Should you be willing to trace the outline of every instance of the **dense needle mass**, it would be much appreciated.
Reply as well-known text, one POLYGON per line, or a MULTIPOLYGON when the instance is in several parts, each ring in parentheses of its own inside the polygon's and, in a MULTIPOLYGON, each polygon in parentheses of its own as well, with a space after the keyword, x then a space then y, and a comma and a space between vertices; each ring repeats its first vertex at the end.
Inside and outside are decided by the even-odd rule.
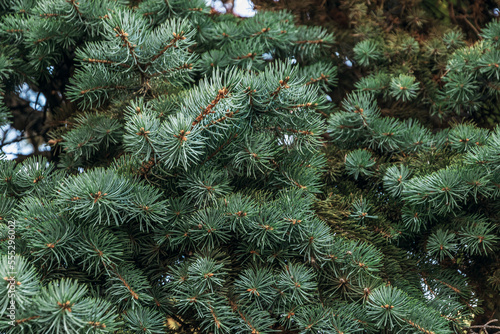
MULTIPOLYGON (((23 82, 46 82, 61 72, 57 65, 69 60, 74 63, 65 78, 64 105, 50 112, 52 159, 34 155, 21 163, 0 159, 0 274, 6 288, 15 283, 16 321, 7 318, 8 295, 0 296, 0 329, 12 333, 175 333, 192 331, 206 333, 453 333, 468 325, 476 299, 465 278, 451 264, 446 272, 439 272, 441 262, 470 256, 490 260, 499 242, 494 217, 474 209, 474 205, 498 206, 500 175, 500 129, 485 130, 467 122, 434 134, 418 121, 386 117, 379 108, 380 92, 369 87, 387 85, 386 97, 409 104, 421 94, 422 83, 409 73, 377 74, 361 79, 338 107, 326 99, 337 83, 337 68, 327 54, 335 49, 335 38, 324 28, 295 25, 295 17, 288 11, 260 11, 248 20, 212 12, 203 0, 171 1, 17 0, 8 5, 0 1, 0 76, 7 92, 23 82), (424 253, 406 246, 426 241, 424 253), (15 221, 15 243, 9 237, 9 221, 15 221), (9 272, 17 272, 13 284, 9 272)), ((454 109, 466 104, 473 110, 478 109, 471 95, 479 84, 462 58, 474 51, 489 58, 496 56, 495 22, 483 31, 484 40, 470 48, 457 43, 447 80, 459 86, 445 85, 445 94, 454 95, 454 109)), ((377 41, 367 39, 354 47, 355 59, 361 66, 371 66, 384 56, 377 41)), ((499 80, 494 68, 480 71, 482 80, 499 80)))

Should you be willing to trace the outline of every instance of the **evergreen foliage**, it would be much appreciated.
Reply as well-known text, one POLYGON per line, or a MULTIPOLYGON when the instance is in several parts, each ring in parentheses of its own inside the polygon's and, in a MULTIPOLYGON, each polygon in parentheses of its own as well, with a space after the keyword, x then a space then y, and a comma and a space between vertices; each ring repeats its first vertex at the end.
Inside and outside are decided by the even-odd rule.
POLYGON ((354 88, 375 93, 382 109, 390 115, 405 118, 417 118, 428 126, 443 128, 450 120, 464 118, 475 122, 481 126, 491 128, 500 122, 500 112, 497 107, 498 91, 498 42, 496 38, 498 34, 498 2, 489 0, 459 1, 410 0, 397 2, 352 0, 292 0, 286 1, 254 0, 257 9, 291 10, 301 23, 313 26, 323 26, 336 34, 336 46, 331 49, 331 59, 338 67, 340 84, 332 95, 334 101, 339 102, 354 88), (406 102, 404 109, 400 108, 402 102, 406 102))
MULTIPOLYGON (((285 8, 293 12, 301 24, 322 26, 336 34, 336 45, 330 49, 332 62, 338 66, 338 87, 328 94, 340 107, 331 114, 329 132, 330 144, 327 151, 329 184, 325 201, 320 206, 325 215, 337 218, 345 210, 352 216, 353 204, 365 200, 371 204, 370 215, 379 216, 378 220, 365 219, 354 225, 345 222, 337 226, 353 238, 361 238, 360 224, 373 233, 397 239, 399 247, 418 257, 417 263, 453 271, 466 278, 469 286, 477 299, 467 307, 476 314, 469 332, 494 331, 495 319, 500 319, 499 260, 495 250, 488 250, 488 245, 498 248, 498 151, 497 136, 500 119, 497 90, 498 34, 498 1, 433 1, 427 0, 391 1, 333 0, 294 0, 286 1, 254 0, 258 10, 280 10, 285 8), (365 169, 368 158, 353 166, 351 158, 367 150, 375 164, 365 169)), ((436 288, 425 276, 424 285, 430 287, 429 296, 433 296, 436 288)), ((417 272, 427 273, 429 269, 412 269, 417 272)))
POLYGON ((482 40, 468 46, 457 29, 427 45, 423 54, 418 41, 405 32, 383 40, 380 30, 364 26, 361 40, 353 48, 354 61, 367 72, 337 107, 328 101, 339 79, 328 54, 336 39, 324 28, 295 25, 295 17, 288 11, 259 11, 253 18, 243 19, 210 11, 203 0, 144 1, 88 0, 0 1, 0 76, 8 89, 23 83, 50 79, 62 59, 71 59, 77 68, 68 78, 65 96, 79 106, 68 120, 64 107, 53 116, 66 122, 50 132, 54 160, 36 156, 19 163, 0 159, 0 272, 5 289, 15 286, 16 318, 13 327, 6 313, 9 296, 0 296, 0 330, 9 333, 387 333, 462 333, 483 309, 492 310, 496 305, 481 305, 474 272, 479 265, 493 294, 500 286, 498 219, 500 188, 500 126, 485 130, 470 122, 460 122, 443 131, 432 131, 417 119, 390 117, 379 105, 390 102, 410 107, 422 102, 435 115, 481 111, 495 96, 498 21, 491 22, 481 33, 482 40), (426 82, 423 74, 400 67, 388 67, 387 53, 393 63, 408 56, 409 62, 446 61, 441 87, 426 82), (15 221, 15 239, 10 238, 8 222, 15 221))

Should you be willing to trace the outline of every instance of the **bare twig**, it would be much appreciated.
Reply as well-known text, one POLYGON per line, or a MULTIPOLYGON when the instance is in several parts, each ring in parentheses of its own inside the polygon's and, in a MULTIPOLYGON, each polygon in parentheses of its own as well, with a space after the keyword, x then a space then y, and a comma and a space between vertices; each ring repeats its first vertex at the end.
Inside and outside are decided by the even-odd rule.
POLYGON ((500 330, 500 327, 500 326, 494 326, 490 324, 497 322, 498 322, 498 319, 492 319, 485 324, 483 325, 476 325, 468 327, 467 328, 467 333, 472 334, 476 334, 484 332, 484 333, 488 334, 500 334, 500 331, 494 332, 496 333, 488 333, 488 328, 490 330, 495 329, 500 330), (472 329, 479 329, 478 333, 472 329))

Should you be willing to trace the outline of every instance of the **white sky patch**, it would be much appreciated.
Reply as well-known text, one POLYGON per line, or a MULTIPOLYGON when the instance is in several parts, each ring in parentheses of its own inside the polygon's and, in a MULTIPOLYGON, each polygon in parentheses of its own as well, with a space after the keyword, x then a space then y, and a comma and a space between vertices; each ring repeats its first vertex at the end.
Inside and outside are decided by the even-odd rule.
POLYGON ((39 151, 49 151, 51 150, 50 145, 46 144, 48 143, 43 143, 43 144, 39 146, 39 151))
POLYGON ((293 136, 288 134, 284 134, 284 138, 283 139, 279 139, 278 137, 278 145, 283 145, 288 146, 292 145, 294 141, 294 137, 293 136))
POLYGON ((222 1, 217 1, 207 0, 206 3, 207 5, 212 7, 217 11, 221 13, 225 13, 226 11, 226 9, 223 4, 222 1))
POLYGON ((264 53, 262 56, 263 59, 267 61, 269 61, 273 59, 273 57, 271 53, 264 53))
POLYGON ((250 17, 255 15, 256 14, 256 10, 254 8, 253 3, 249 0, 235 0, 234 3, 234 7, 233 12, 238 15, 244 17, 250 17))
MULTIPOLYGON (((242 17, 250 17, 255 15, 256 11, 251 0, 234 0, 234 4, 233 13, 242 17)), ((212 7, 219 12, 224 13, 227 11, 223 3, 219 0, 205 0, 207 5, 212 7)))
MULTIPOLYGON (((350 60, 346 57, 344 58, 344 62, 348 67, 352 67, 352 65, 353 65, 351 60, 350 60)), ((339 52, 335 52, 336 56, 340 56, 339 52)))
POLYGON ((23 99, 30 101, 30 106, 34 109, 40 111, 41 111, 46 102, 46 98, 43 93, 38 93, 34 91, 29 88, 28 84, 24 83, 23 85, 19 86, 19 96, 23 99))
MULTIPOLYGON (((2 149, 8 159, 12 159, 16 158, 18 154, 27 155, 31 154, 34 152, 33 148, 28 139, 24 139, 21 141, 12 143, 5 145, 2 149)), ((0 136, 5 144, 17 138, 21 135, 20 131, 13 128, 9 125, 6 125, 0 128, 0 136)))
MULTIPOLYGON (((16 88, 20 97, 30 102, 31 107, 36 110, 41 111, 46 102, 46 98, 43 93, 38 93, 29 88, 29 84, 25 83, 16 88)), ((6 145, 1 150, 6 154, 7 158, 12 159, 16 158, 18 154, 27 155, 33 154, 34 150, 28 139, 23 139, 22 141, 16 142, 6 145)), ((8 125, 7 125, 0 128, 1 139, 6 143, 16 139, 19 136, 21 136, 21 132, 8 125)), ((42 150, 49 151, 50 147, 48 146, 42 150)))

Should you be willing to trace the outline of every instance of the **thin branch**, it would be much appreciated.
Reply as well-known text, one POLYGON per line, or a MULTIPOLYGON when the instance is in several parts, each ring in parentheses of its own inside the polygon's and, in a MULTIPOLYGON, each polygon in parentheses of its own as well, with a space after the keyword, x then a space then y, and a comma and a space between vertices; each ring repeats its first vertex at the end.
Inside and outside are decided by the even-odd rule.
POLYGON ((468 19, 465 15, 459 15, 461 16, 457 16, 457 18, 463 19, 475 33, 477 35, 478 39, 482 40, 483 39, 478 30, 468 19))
MULTIPOLYGON (((500 326, 495 326, 489 325, 495 322, 498 322, 498 319, 492 319, 485 324, 483 325, 476 325, 468 327, 467 326, 468 333, 476 333, 476 332, 471 329, 480 329, 480 331, 478 333, 481 333, 481 330, 484 330, 484 332, 488 333, 488 329, 499 329, 500 331, 500 326)), ((496 332, 492 334, 496 334, 500 333, 500 332, 496 332)))

